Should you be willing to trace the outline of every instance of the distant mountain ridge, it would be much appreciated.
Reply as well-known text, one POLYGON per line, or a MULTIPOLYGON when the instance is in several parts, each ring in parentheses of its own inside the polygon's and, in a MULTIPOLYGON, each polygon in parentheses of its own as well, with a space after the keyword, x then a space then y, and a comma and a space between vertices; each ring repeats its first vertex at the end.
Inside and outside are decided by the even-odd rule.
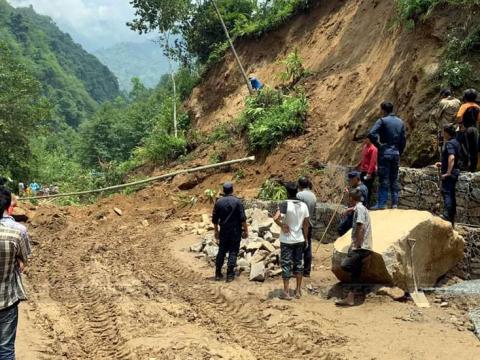
POLYGON ((94 56, 83 49, 80 45, 75 43, 69 35, 61 31, 50 17, 37 14, 32 7, 26 8, 14 8, 4 0, 0 0, 0 42, 6 45, 20 62, 24 63, 41 83, 44 93, 54 107, 56 116, 63 119, 71 126, 76 127, 88 116, 94 112, 98 104, 113 99, 119 95, 119 87, 118 82, 114 74, 94 56))
POLYGON ((169 65, 167 60, 160 45, 150 41, 146 41, 141 43, 127 42, 117 44, 112 47, 100 49, 94 52, 94 53, 104 64, 108 66, 117 77, 122 90, 129 91, 132 89, 131 80, 134 77, 138 77, 146 87, 153 88, 156 86, 163 75, 169 72, 169 65))

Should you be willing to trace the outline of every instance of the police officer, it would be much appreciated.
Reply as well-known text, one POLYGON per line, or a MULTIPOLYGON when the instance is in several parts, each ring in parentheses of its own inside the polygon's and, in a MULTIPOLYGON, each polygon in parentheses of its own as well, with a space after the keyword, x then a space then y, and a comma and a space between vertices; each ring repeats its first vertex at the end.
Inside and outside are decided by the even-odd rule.
POLYGON ((223 185, 224 196, 217 201, 213 210, 212 221, 214 225, 215 237, 219 244, 219 250, 216 259, 216 267, 215 280, 219 281, 223 279, 222 269, 225 259, 226 254, 228 253, 227 271, 227 282, 233 281, 235 276, 235 269, 240 246, 241 238, 248 238, 248 229, 244 207, 241 201, 233 195, 233 184, 228 182, 223 185))
POLYGON ((390 102, 383 102, 381 106, 384 116, 375 123, 368 136, 374 145, 379 149, 378 168, 379 185, 378 200, 377 204, 371 210, 385 209, 387 204, 389 189, 391 194, 391 200, 392 208, 397 208, 399 201, 399 188, 398 179, 400 158, 404 151, 406 146, 406 141, 405 126, 403 121, 393 113, 394 105, 390 102))
POLYGON ((456 213, 456 186, 459 174, 460 174, 459 163, 461 146, 456 138, 456 128, 452 125, 444 125, 444 137, 446 142, 442 152, 442 161, 436 164, 437 168, 441 168, 442 188, 442 193, 444 200, 444 212, 442 216, 443 219, 449 221, 454 225, 456 213))

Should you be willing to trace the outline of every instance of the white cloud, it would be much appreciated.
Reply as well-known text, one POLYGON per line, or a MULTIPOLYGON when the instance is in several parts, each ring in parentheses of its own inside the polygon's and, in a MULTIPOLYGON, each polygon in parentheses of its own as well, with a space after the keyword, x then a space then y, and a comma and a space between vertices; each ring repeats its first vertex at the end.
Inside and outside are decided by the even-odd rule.
POLYGON ((37 12, 52 17, 62 30, 70 32, 74 39, 82 44, 91 50, 101 47, 108 46, 124 41, 142 41, 141 37, 133 32, 126 26, 126 22, 132 19, 134 11, 129 3, 129 0, 8 0, 13 6, 27 6, 32 5, 37 12))

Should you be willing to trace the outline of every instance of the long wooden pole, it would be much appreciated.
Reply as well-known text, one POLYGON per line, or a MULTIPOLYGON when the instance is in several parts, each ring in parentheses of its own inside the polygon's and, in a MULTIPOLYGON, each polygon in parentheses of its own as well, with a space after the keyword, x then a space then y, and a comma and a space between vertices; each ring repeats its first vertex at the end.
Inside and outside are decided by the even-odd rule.
POLYGON ((234 56, 246 83, 249 91, 250 95, 253 95, 254 93, 252 86, 240 59, 234 45, 222 16, 220 11, 216 2, 216 0, 212 0, 215 10, 219 18, 230 46, 234 55, 234 56))
POLYGON ((18 200, 32 200, 49 199, 73 196, 87 195, 96 193, 100 193, 110 191, 117 190, 133 186, 145 184, 168 178, 176 176, 182 174, 191 173, 234 164, 250 161, 255 161, 255 156, 244 158, 241 159, 232 160, 216 164, 207 165, 189 169, 185 169, 162 175, 146 179, 130 183, 113 186, 104 188, 86 191, 74 192, 44 196, 28 197, 21 198, 18 200))

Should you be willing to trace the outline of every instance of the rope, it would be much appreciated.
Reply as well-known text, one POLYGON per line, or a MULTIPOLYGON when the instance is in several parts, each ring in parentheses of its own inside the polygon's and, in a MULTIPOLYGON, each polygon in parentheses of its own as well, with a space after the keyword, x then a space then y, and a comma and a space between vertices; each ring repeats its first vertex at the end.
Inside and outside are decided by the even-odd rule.
POLYGON ((245 158, 228 161, 216 164, 207 165, 194 168, 181 170, 166 174, 142 180, 124 184, 109 187, 86 191, 74 192, 59 194, 41 196, 31 197, 25 197, 18 199, 22 201, 27 200, 53 199, 56 198, 74 196, 87 195, 96 193, 100 193, 108 191, 123 189, 128 187, 150 183, 160 180, 173 177, 178 175, 196 172, 219 167, 250 161, 255 161, 255 156, 245 158))
POLYGON ((332 224, 332 223, 336 216, 339 210, 342 205, 343 200, 345 195, 345 192, 342 192, 342 195, 340 200, 329 222, 320 240, 314 253, 316 254, 318 251, 326 235, 332 224))

